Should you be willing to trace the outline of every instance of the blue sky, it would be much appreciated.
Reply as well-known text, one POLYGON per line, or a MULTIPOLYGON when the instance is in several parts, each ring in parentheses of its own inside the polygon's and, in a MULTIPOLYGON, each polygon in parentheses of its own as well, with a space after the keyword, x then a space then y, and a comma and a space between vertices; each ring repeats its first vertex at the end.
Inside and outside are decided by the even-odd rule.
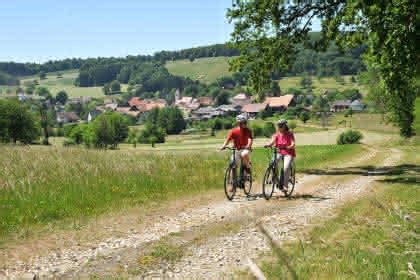
POLYGON ((130 54, 150 54, 162 50, 172 50, 223 42, 227 41, 232 28, 225 19, 226 9, 231 6, 232 0, 94 0, 11 0, 0 2, 0 61, 41 62, 51 59, 59 59, 71 57, 124 56, 130 54))

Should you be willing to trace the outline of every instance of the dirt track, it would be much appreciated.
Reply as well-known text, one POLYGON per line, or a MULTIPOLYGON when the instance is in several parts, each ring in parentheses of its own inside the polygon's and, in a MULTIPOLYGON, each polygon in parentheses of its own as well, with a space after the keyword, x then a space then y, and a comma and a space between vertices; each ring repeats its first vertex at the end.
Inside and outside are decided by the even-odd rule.
MULTIPOLYGON (((66 246, 52 245, 38 253, 33 250, 4 252, 6 263, 0 267, 0 277, 23 278, 32 278, 36 275, 42 278, 47 276, 84 278, 90 275, 135 277, 163 275, 178 278, 196 279, 232 277, 238 270, 247 270, 247 258, 256 259, 264 252, 270 249, 267 240, 257 228, 259 222, 276 240, 282 241, 295 239, 310 226, 314 218, 327 218, 333 214, 336 207, 351 199, 359 197, 368 191, 370 185, 378 174, 374 172, 350 167, 374 162, 378 166, 389 166, 399 161, 401 153, 395 149, 384 158, 384 154, 370 147, 368 152, 358 159, 352 159, 351 164, 340 166, 346 170, 338 175, 330 176, 333 172, 322 175, 299 175, 294 198, 290 200, 280 197, 276 197, 268 202, 257 195, 250 199, 243 196, 237 197, 234 202, 227 201, 219 194, 213 198, 197 201, 191 206, 185 204, 174 206, 164 214, 154 213, 138 227, 129 229, 122 226, 119 234, 97 235, 88 241, 69 242, 66 246), (168 240, 182 246, 183 255, 174 262, 151 267, 145 270, 138 270, 139 258, 151 243, 155 243, 162 239, 168 240), (238 225, 228 230, 224 229, 223 225, 238 225), (220 226, 220 230, 211 230, 220 226)), ((132 222, 129 217, 135 213, 127 213, 127 217, 121 217, 121 220, 127 219, 127 223, 132 222)), ((102 231, 108 226, 105 222, 98 231, 102 231)), ((260 193, 259 189, 254 189, 255 193, 260 193)), ((96 231, 92 227, 92 235, 96 231)))

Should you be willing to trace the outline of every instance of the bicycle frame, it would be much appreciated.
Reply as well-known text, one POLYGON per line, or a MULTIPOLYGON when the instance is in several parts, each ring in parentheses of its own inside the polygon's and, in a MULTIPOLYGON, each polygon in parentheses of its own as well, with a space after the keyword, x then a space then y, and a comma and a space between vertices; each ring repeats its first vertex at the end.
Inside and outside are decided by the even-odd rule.
POLYGON ((284 159, 284 155, 280 155, 279 156, 278 151, 280 149, 271 147, 270 148, 272 151, 272 156, 270 160, 269 166, 273 169, 277 182, 280 186, 283 185, 284 175, 284 168, 282 163, 282 165, 280 170, 280 174, 278 171, 278 165, 280 158, 283 163, 284 159))
POLYGON ((239 181, 238 179, 236 169, 237 168, 236 161, 236 152, 239 151, 235 148, 226 147, 228 148, 226 149, 232 150, 232 154, 231 158, 232 158, 229 165, 233 170, 233 182, 235 186, 236 187, 240 187, 242 184, 244 180, 243 175, 243 171, 244 167, 243 165, 242 158, 240 162, 239 177, 239 181))

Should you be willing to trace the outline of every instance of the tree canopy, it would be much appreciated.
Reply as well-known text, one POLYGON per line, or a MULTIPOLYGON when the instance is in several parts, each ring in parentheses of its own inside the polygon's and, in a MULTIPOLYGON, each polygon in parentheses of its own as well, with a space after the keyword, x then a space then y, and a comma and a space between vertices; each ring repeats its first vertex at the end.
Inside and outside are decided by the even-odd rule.
POLYGON ((414 87, 414 82, 419 69, 418 61, 420 57, 416 42, 416 21, 417 9, 415 1, 406 0, 388 1, 370 1, 360 0, 352 1, 338 0, 316 1, 294 1, 272 0, 246 1, 235 0, 227 15, 230 21, 234 23, 234 30, 232 34, 232 41, 234 46, 240 49, 241 55, 233 60, 232 68, 238 70, 247 67, 250 71, 250 82, 254 89, 261 97, 263 88, 268 85, 273 72, 289 70, 296 58, 298 44, 308 48, 320 50, 325 50, 333 40, 342 49, 367 44, 367 52, 365 56, 365 60, 369 66, 377 70, 384 86, 386 98, 386 105, 389 109, 391 119, 400 127, 401 136, 410 137, 413 133, 412 125, 414 118, 413 112, 416 95, 414 87), (315 18, 319 18, 321 22, 321 32, 319 38, 311 41, 309 34, 315 18))

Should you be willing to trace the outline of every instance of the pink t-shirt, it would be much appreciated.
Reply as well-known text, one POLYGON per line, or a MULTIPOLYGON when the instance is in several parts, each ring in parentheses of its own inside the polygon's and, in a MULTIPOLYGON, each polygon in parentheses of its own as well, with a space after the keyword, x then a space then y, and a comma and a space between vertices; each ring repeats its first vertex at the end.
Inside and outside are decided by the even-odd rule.
MULTIPOLYGON (((279 133, 277 133, 274 135, 276 147, 289 146, 291 145, 293 139, 293 141, 295 140, 294 136, 292 132, 287 132, 283 134, 279 133)), ((292 157, 296 157, 296 153, 294 148, 292 149, 288 149, 281 148, 280 147, 279 152, 281 155, 291 155, 292 157)))

